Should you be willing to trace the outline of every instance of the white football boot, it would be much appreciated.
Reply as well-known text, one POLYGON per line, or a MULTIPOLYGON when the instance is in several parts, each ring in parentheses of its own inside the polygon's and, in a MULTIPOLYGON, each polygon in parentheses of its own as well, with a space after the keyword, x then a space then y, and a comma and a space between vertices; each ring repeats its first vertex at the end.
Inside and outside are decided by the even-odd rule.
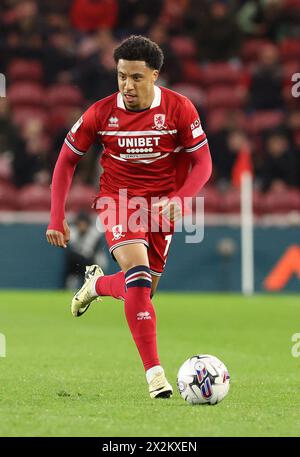
POLYGON ((85 276, 85 280, 83 285, 75 294, 72 300, 71 305, 71 311, 74 317, 79 317, 86 312, 90 305, 94 300, 100 301, 102 299, 96 295, 95 288, 95 283, 98 278, 104 276, 102 269, 97 265, 86 266, 85 276))
POLYGON ((165 374, 163 368, 159 366, 156 367, 155 368, 154 366, 155 370, 151 375, 146 374, 149 385, 149 392, 150 396, 152 399, 157 398, 167 398, 171 397, 173 393, 173 389, 172 387, 168 382, 165 376, 165 374))

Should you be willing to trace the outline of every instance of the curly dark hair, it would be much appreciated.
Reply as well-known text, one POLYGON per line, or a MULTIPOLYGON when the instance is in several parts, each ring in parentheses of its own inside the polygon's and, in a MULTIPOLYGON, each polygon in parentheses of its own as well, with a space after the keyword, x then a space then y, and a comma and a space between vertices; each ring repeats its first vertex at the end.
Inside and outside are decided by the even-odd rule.
POLYGON ((134 60, 141 61, 145 61, 146 65, 151 69, 160 70, 163 64, 164 57, 163 53, 161 49, 156 43, 145 37, 140 35, 133 35, 123 41, 114 51, 113 57, 116 63, 121 59, 132 61, 134 60))

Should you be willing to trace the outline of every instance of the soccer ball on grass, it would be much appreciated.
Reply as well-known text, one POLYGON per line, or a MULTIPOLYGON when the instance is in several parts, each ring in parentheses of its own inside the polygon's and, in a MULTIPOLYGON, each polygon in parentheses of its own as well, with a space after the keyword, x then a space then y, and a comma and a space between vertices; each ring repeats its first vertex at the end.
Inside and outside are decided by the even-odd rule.
POLYGON ((229 373, 225 365, 217 357, 210 355, 195 355, 184 362, 180 368, 177 377, 177 385, 182 398, 190 404, 208 404, 213 405, 218 403, 223 400, 229 391, 230 381, 229 373))

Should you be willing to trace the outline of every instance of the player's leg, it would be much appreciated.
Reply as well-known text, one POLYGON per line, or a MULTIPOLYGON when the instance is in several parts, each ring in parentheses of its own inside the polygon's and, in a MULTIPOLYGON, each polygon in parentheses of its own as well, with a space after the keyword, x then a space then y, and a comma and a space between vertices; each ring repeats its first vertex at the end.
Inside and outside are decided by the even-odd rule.
MULTIPOLYGON (((71 305, 71 312, 76 317, 81 316, 89 307, 92 302, 99 297, 108 296, 118 299, 125 300, 125 278, 123 270, 113 275, 105 275, 99 266, 93 265, 86 268, 85 280, 83 285, 73 297, 71 305)), ((126 218, 120 208, 120 201, 116 198, 109 197, 108 205, 108 209, 99 211, 99 218, 105 231, 105 237, 109 250, 114 258, 113 251, 118 247, 129 244, 133 245, 137 242, 149 245, 145 239, 145 231, 140 231, 132 232, 127 229, 127 223, 126 218)), ((128 216, 130 216, 130 210, 128 210, 128 216)), ((106 203, 106 196, 104 200, 106 203)))
POLYGON ((142 242, 142 238, 140 243, 137 239, 135 244, 131 242, 120 247, 116 247, 112 252, 115 259, 121 268, 121 271, 112 275, 106 275, 99 278, 95 284, 96 292, 98 296, 110 296, 115 298, 124 300, 126 291, 125 284, 125 273, 131 268, 137 265, 137 263, 141 265, 147 264, 149 266, 146 247, 142 242))
POLYGON ((160 276, 158 276, 151 274, 152 280, 151 295, 151 299, 154 296, 157 289, 160 278, 160 276))
POLYGON ((154 308, 150 298, 151 293, 152 279, 150 272, 147 249, 145 245, 141 243, 131 244, 120 246, 114 250, 114 255, 119 265, 124 273, 126 290, 125 297, 125 313, 128 324, 140 355, 146 372, 146 376, 149 386, 149 390, 151 398, 164 397, 169 397, 172 393, 172 388, 165 377, 164 371, 160 364, 157 348, 156 327, 156 317, 154 308))
POLYGON ((149 234, 149 242, 148 257, 150 266, 150 270, 152 277, 152 284, 151 299, 156 292, 160 279, 164 271, 165 266, 169 252, 170 245, 172 240, 173 232, 163 233, 165 232, 154 232, 149 234))
MULTIPOLYGON (((102 297, 106 296, 110 296, 117 299, 124 300, 124 295, 126 290, 125 287, 125 276, 122 270, 120 272, 110 275, 105 275, 99 278, 95 285, 95 288, 97 295, 102 297)), ((151 298, 153 297, 157 289, 160 278, 151 274, 152 279, 151 294, 151 298)))

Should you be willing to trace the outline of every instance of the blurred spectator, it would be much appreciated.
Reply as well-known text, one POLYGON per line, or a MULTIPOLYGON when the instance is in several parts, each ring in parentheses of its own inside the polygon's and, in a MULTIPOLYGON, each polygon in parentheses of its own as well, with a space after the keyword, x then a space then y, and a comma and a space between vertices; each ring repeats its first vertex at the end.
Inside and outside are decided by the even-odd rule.
MULTIPOLYGON (((10 110, 5 100, 0 99, 0 179, 13 182, 19 186, 32 183, 52 170, 67 131, 78 119, 87 106, 117 90, 116 70, 112 56, 116 41, 133 33, 145 34, 158 43, 164 51, 165 60, 158 83, 187 95, 197 107, 208 136, 214 161, 214 176, 216 183, 228 185, 237 153, 235 145, 243 128, 251 137, 252 160, 259 173, 265 175, 265 157, 263 148, 265 132, 281 125, 286 115, 284 125, 293 158, 290 163, 298 172, 298 177, 292 179, 300 189, 300 117, 296 98, 291 97, 291 75, 298 71, 298 46, 300 9, 295 0, 125 0, 63 0, 53 2, 40 0, 2 0, 0 7, 0 71, 6 75, 10 110), (213 60, 223 68, 224 78, 220 69, 218 78, 215 71, 208 71, 213 60), (245 111, 240 87, 245 90, 248 101, 245 111), (60 103, 55 101, 55 94, 61 97, 60 103), (230 72, 230 65, 235 71, 230 72)), ((95 166, 101 152, 98 145, 91 148, 90 153, 81 161, 75 178, 86 184, 96 183, 95 166)))
POLYGON ((264 10, 264 0, 248 0, 243 3, 240 9, 237 13, 237 20, 241 30, 246 34, 250 36, 258 37, 262 36, 265 28, 263 20, 264 10))
POLYGON ((20 154, 23 148, 23 143, 18 130, 14 124, 13 125, 12 115, 10 111, 8 101, 4 98, 0 98, 0 154, 5 153, 9 153, 13 155, 17 155, 20 154))
POLYGON ((118 14, 118 4, 117 0, 73 0, 73 4, 70 12, 72 25, 78 30, 82 32, 90 32, 100 28, 112 28, 116 25, 118 14))
POLYGON ((242 31, 247 35, 259 38, 263 37, 275 41, 287 35, 289 19, 284 8, 284 0, 248 0, 250 1, 245 1, 237 14, 237 19, 242 31))
POLYGON ((285 134, 278 131, 271 134, 266 140, 265 149, 266 154, 262 168, 260 172, 260 177, 263 191, 267 190, 274 185, 281 185, 294 186, 296 183, 296 171, 297 173, 296 164, 297 166, 296 159, 294 152, 291 150, 287 136, 285 134))
POLYGON ((260 19, 262 23, 262 28, 263 36, 273 41, 277 41, 283 38, 288 34, 288 24, 286 18, 284 7, 284 0, 265 0, 264 4, 264 8, 262 12, 262 16, 260 19))
POLYGON ((24 126, 22 134, 22 138, 24 142, 24 149, 14 156, 13 164, 14 174, 14 182, 19 187, 30 183, 34 181, 34 175, 43 169, 49 169, 49 162, 48 155, 49 145, 47 136, 45 135, 43 123, 36 119, 30 119, 24 126))
POLYGON ((81 48, 84 57, 81 60, 81 64, 74 73, 75 79, 79 85, 86 99, 90 102, 94 102, 109 95, 117 90, 116 70, 113 58, 113 50, 116 45, 116 43, 109 31, 103 31, 96 35, 95 39, 98 44, 99 45, 94 47, 92 42, 89 43, 89 53, 85 47, 81 48))
MULTIPOLYGON (((236 20, 226 0, 215 0, 209 5, 207 14, 200 16, 199 22, 197 20, 198 16, 194 15, 194 29, 193 36, 195 37, 198 47, 198 56, 201 61, 224 61, 238 56, 241 40, 241 34, 236 20)), ((191 14, 193 14, 193 10, 191 8, 191 14)))
POLYGON ((227 139, 227 145, 230 159, 227 163, 231 166, 227 168, 231 178, 233 177, 233 168, 237 160, 238 155, 243 151, 247 151, 249 154, 251 149, 249 141, 245 133, 241 130, 233 130, 229 132, 227 139))
POLYGON ((62 82, 71 82, 71 72, 77 61, 75 40, 73 34, 68 30, 59 30, 52 34, 51 34, 44 47, 43 52, 43 63, 45 71, 45 79, 48 84, 61 81, 62 82))
POLYGON ((13 162, 15 157, 19 157, 23 153, 24 144, 15 125, 13 124, 7 100, 8 99, 0 98, 0 180, 6 181, 8 182, 14 180, 13 162))
POLYGON ((150 29, 149 34, 149 38, 154 41, 160 46, 163 51, 164 55, 164 61, 163 66, 161 72, 161 76, 168 81, 168 84, 174 84, 178 82, 182 79, 182 66, 178 60, 177 56, 174 53, 172 48, 168 42, 168 32, 165 26, 159 23, 157 23, 150 29))
POLYGON ((185 34, 184 23, 184 18, 187 12, 189 5, 189 0, 165 0, 161 15, 159 22, 165 26, 167 26, 169 31, 173 34, 185 34))
POLYGON ((240 152, 245 149, 250 150, 249 140, 242 130, 235 129, 231 130, 223 130, 212 136, 212 142, 210 139, 210 144, 212 152, 213 160, 215 171, 215 176, 222 187, 226 187, 230 185, 232 177, 233 167, 240 152))
POLYGON ((277 48, 271 44, 263 47, 260 53, 258 63, 253 75, 250 85, 250 91, 249 95, 250 99, 250 107, 259 110, 282 109, 283 107, 282 87, 283 83, 282 76, 282 71, 279 62, 279 57, 277 48))
POLYGON ((131 34, 146 34, 159 17, 161 13, 163 5, 163 0, 123 0, 119 2, 118 29, 118 34, 122 38, 131 34))
POLYGON ((16 2, 9 5, 11 7, 4 14, 2 20, 1 28, 3 27, 5 33, 4 36, 5 44, 3 47, 3 54, 1 51, 1 56, 4 60, 6 64, 15 57, 35 58, 39 60, 42 56, 42 46, 43 48, 42 32, 43 28, 41 19, 39 17, 38 5, 36 1, 30 0, 22 2, 16 2))
POLYGON ((71 227, 71 236, 66 253, 65 286, 67 289, 77 289, 83 280, 86 266, 96 263, 105 268, 108 261, 103 249, 104 243, 104 238, 103 233, 100 233, 96 226, 92 222, 90 216, 84 212, 79 213, 71 227))

